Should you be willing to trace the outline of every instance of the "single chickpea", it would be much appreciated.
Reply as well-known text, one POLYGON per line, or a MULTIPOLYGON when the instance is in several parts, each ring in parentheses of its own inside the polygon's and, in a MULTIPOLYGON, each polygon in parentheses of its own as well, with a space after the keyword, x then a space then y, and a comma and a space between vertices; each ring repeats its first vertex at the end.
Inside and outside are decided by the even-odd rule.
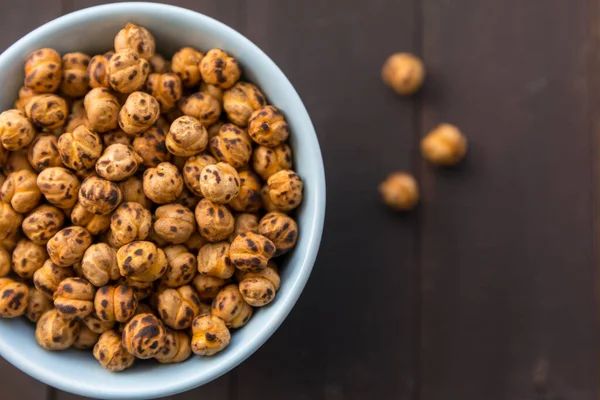
POLYGON ((116 129, 106 133, 102 135, 102 139, 105 147, 107 147, 113 144, 122 144, 127 146, 131 146, 134 138, 130 136, 124 132, 120 129, 116 129))
POLYGON ((207 243, 206 239, 205 239, 196 231, 194 231, 190 236, 189 238, 184 244, 187 248, 192 254, 197 254, 199 250, 203 245, 207 243))
POLYGON ((76 226, 71 226, 60 231, 49 240, 47 244, 47 248, 48 254, 54 263, 62 267, 66 267, 71 266, 76 263, 80 262, 86 249, 92 244, 92 237, 88 231, 84 228, 76 226))
POLYGON ((108 65, 110 60, 114 54, 114 52, 108 52, 102 55, 96 55, 91 58, 87 71, 87 75, 90 87, 94 88, 109 88, 110 86, 108 74, 108 65))
POLYGON ((235 168, 239 168, 247 164, 250 160, 252 153, 252 147, 251 140, 246 131, 232 124, 224 124, 221 128, 218 135, 210 139, 209 143, 210 151, 217 160, 231 164, 235 168))
POLYGON ((32 210, 39 204, 41 197, 41 192, 37 185, 37 174, 28 170, 21 170, 8 175, 6 179, 0 188, 0 201, 10 204, 16 212, 22 213, 26 213, 32 210))
POLYGON ((93 167, 102 153, 103 146, 99 135, 82 125, 80 125, 71 133, 67 132, 61 135, 58 140, 58 149, 62 162, 68 167, 75 170, 87 169, 93 167))
POLYGON ((257 272, 244 272, 239 283, 239 289, 242 296, 247 303, 254 307, 261 307, 270 303, 274 300, 276 292, 279 290, 280 284, 280 279, 276 265, 272 262, 269 262, 268 266, 262 270, 257 272))
POLYGON ((399 210, 410 210, 416 207, 419 201, 419 190, 417 182, 415 180, 410 174, 402 172, 395 172, 387 176, 386 180, 379 185, 379 191, 385 203, 392 208, 399 210))
POLYGON ((253 309, 243 298, 236 284, 231 284, 226 286, 220 291, 212 302, 211 313, 214 316, 223 320, 228 328, 239 328, 245 325, 250 319, 253 313, 253 309))
POLYGON ((282 210, 288 211, 294 209, 302 202, 303 194, 303 183, 298 174, 291 170, 282 170, 270 176, 267 183, 269 190, 268 194, 273 205, 282 210))
POLYGON ((226 163, 220 162, 214 165, 208 165, 201 171, 200 186, 202 193, 206 198, 214 203, 223 204, 228 203, 239 194, 240 186, 240 177, 234 167, 226 163))
POLYGON ((82 271, 85 278, 96 287, 100 287, 105 285, 112 281, 120 278, 120 274, 116 258, 116 250, 105 243, 97 243, 90 246, 84 253, 81 263, 82 271))
POLYGON ((148 237, 152 224, 152 214, 138 203, 132 202, 127 202, 121 204, 114 212, 111 217, 111 237, 110 241, 114 243, 115 247, 120 247, 133 241, 144 240, 148 237))
POLYGON ((176 198, 175 203, 183 206, 189 209, 193 209, 197 205, 201 198, 200 197, 195 195, 191 192, 184 186, 183 190, 181 194, 181 195, 176 198))
POLYGON ((208 126, 218 121, 221 115, 221 106, 217 100, 211 96, 198 92, 197 92, 182 100, 180 105, 180 109, 183 113, 185 115, 193 117, 200 121, 204 126, 208 126))
POLYGON ((137 91, 130 94, 120 111, 118 117, 118 122, 121 129, 125 132, 131 135, 136 135, 150 128, 157 120, 160 113, 160 107, 158 101, 152 96, 143 92, 137 91))
POLYGON ((84 99, 84 106, 86 111, 86 115, 89 122, 89 126, 93 131, 101 133, 111 131, 116 129, 118 125, 118 115, 121 107, 116 97, 106 87, 99 87, 93 89, 87 93, 84 99))
POLYGON ((279 146, 288 139, 290 132, 289 126, 280 110, 274 106, 265 106, 251 113, 248 128, 248 133, 253 140, 260 145, 272 148, 279 146))
POLYGON ((62 77, 61 73, 62 67, 60 54, 56 50, 48 48, 44 48, 32 52, 26 57, 24 66, 25 74, 25 78, 24 85, 32 89, 37 93, 54 93, 58 88, 62 77))
POLYGON ((222 126, 226 123, 222 121, 218 121, 211 125, 207 128, 208 138, 209 140, 218 135, 222 126))
POLYGON ((15 318, 24 315, 28 307, 29 295, 29 288, 24 284, 13 280, 9 278, 0 278, 0 318, 15 318))
POLYGON ((195 220, 194 215, 190 209, 178 204, 168 204, 156 208, 155 215, 154 229, 155 233, 169 243, 178 244, 185 242, 195 230, 195 220))
POLYGON ((79 204, 87 211, 97 215, 105 215, 111 213, 122 201, 123 196, 117 184, 99 177, 92 176, 85 179, 82 183, 79 192, 79 204))
POLYGON ((119 31, 114 40, 114 47, 117 52, 125 50, 131 50, 137 52, 139 56, 147 60, 148 60, 155 54, 155 40, 152 34, 147 29, 132 23, 128 23, 125 28, 119 31))
POLYGON ((42 292, 38 291, 35 287, 29 286, 28 289, 28 298, 27 307, 25 311, 25 316, 32 322, 36 323, 45 312, 50 310, 53 308, 53 304, 51 300, 45 296, 42 292))
POLYGON ((159 204, 165 204, 173 201, 183 192, 183 178, 175 166, 167 162, 164 162, 159 164, 156 168, 150 168, 145 171, 143 177, 143 187, 145 195, 153 202, 159 204))
POLYGON ((214 98, 222 105, 223 97, 223 89, 218 86, 214 85, 207 84, 206 82, 201 82, 199 90, 200 93, 206 94, 213 97, 214 98))
POLYGON ((199 68, 199 64, 204 56, 201 52, 190 47, 184 47, 173 55, 171 62, 171 67, 174 73, 176 73, 180 78, 184 87, 189 88, 198 85, 201 80, 201 76, 199 68))
POLYGON ((0 142, 5 149, 10 150, 17 150, 25 148, 31 143, 36 135, 35 128, 22 112, 15 109, 5 111, 0 114, 0 142))
POLYGON ((142 87, 149 73, 149 63, 138 55, 135 51, 128 49, 124 49, 115 53, 108 62, 108 74, 110 86, 115 90, 122 93, 130 93, 134 92, 142 87))
POLYGON ((62 167, 63 165, 58 148, 58 138, 51 134, 41 134, 36 136, 31 143, 28 150, 27 157, 29 162, 38 173, 49 167, 62 167))
POLYGON ((200 313, 200 309, 201 303, 199 297, 191 286, 185 285, 176 289, 172 288, 167 288, 158 295, 158 308, 161 318, 166 325, 174 329, 184 329, 190 327, 194 318, 200 313))
POLYGON ((123 331, 122 342, 128 352, 141 359, 151 358, 158 354, 166 342, 166 331, 162 322, 152 314, 144 313, 135 316, 128 322, 123 331))
POLYGON ((41 192, 49 202, 59 208, 65 209, 73 207, 77 201, 77 195, 80 189, 80 183, 77 177, 70 171, 61 167, 51 167, 43 170, 37 177, 37 184, 41 192))
MULTIPOLYGON (((87 114, 85 110, 84 101, 83 99, 79 99, 71 102, 70 112, 67 118, 65 123, 63 132, 73 132, 78 126, 82 125, 86 127, 86 128, 90 128, 90 124, 87 118, 87 114)), ((86 91, 82 96, 86 94, 87 90, 86 91)))
POLYGON ((160 163, 172 160, 171 159, 171 153, 169 153, 166 147, 166 136, 161 128, 155 127, 151 127, 133 140, 133 147, 137 154, 141 157, 143 165, 147 167, 157 167, 160 163))
POLYGON ((166 73, 162 74, 158 73, 151 73, 148 77, 145 88, 145 91, 153 96, 159 102, 161 113, 165 113, 174 109, 182 95, 182 82, 178 75, 174 73, 166 73))
POLYGON ((456 126, 444 123, 438 126, 425 137, 421 140, 421 152, 424 158, 436 165, 445 166, 452 166, 457 164, 465 157, 467 150, 467 139, 456 126))
POLYGON ((273 242, 276 248, 274 255, 276 257, 286 253, 292 249, 296 244, 298 236, 298 226, 295 220, 282 212, 268 212, 260 221, 257 232, 266 237, 273 242))
POLYGON ((228 279, 232 277, 235 271, 235 268, 231 262, 230 255, 230 246, 228 242, 220 242, 216 243, 207 243, 198 251, 197 264, 198 272, 202 275, 214 277, 222 279, 228 279))
POLYGON ((36 93, 34 90, 26 86, 22 86, 19 90, 18 97, 14 104, 14 108, 24 113, 24 109, 25 105, 36 93))
POLYGON ((200 121, 193 117, 187 116, 183 116, 176 119, 171 125, 166 138, 166 147, 169 152, 177 156, 182 156, 186 157, 193 156, 201 152, 205 149, 208 142, 208 136, 206 130, 200 121))
POLYGON ((43 349, 50 351, 56 351, 65 350, 72 346, 78 334, 80 325, 78 321, 73 319, 66 319, 60 316, 57 309, 51 309, 43 314, 37 322, 35 334, 36 340, 43 349))
POLYGON ((167 270, 168 262, 164 251, 156 247, 154 243, 147 241, 134 241, 120 248, 117 253, 117 260, 119 267, 122 276, 130 277, 134 280, 149 282, 159 279, 167 270))
MULTIPOLYGON (((132 288, 137 299, 140 301, 149 297, 152 293, 154 289, 152 281, 147 282, 135 280, 130 277, 121 277, 117 283, 121 285, 125 285, 132 288)), ((143 304, 139 303, 138 306, 138 311, 143 304)))
POLYGON ((48 255, 46 251, 45 246, 36 244, 27 239, 21 239, 13 251, 12 256, 12 268, 15 273, 21 277, 27 279, 31 279, 36 271, 40 269, 48 258, 48 255))
POLYGON ((62 81, 60 87, 61 92, 67 96, 74 98, 82 97, 87 93, 89 86, 87 72, 90 60, 89 56, 83 53, 77 52, 65 54, 62 59, 63 70, 62 73, 62 81))
POLYGON ((247 232, 239 235, 235 238, 231 244, 230 252, 231 262, 235 268, 245 271, 258 271, 264 269, 275 252, 275 246, 271 240, 259 234, 251 232, 247 232))
POLYGON ((94 301, 94 306, 98 317, 103 321, 107 321, 126 322, 134 316, 138 303, 132 287, 124 285, 115 286, 107 285, 100 288, 96 293, 94 301))
POLYGON ((220 49, 210 49, 200 62, 199 67, 203 80, 208 84, 215 85, 223 89, 227 89, 231 87, 239 80, 241 73, 241 69, 239 63, 235 58, 230 56, 224 51, 220 49))
POLYGON ((106 148, 103 154, 99 157, 95 167, 98 175, 105 179, 112 181, 121 181, 128 178, 137 172, 137 170, 142 160, 140 156, 136 153, 132 146, 121 144, 112 144, 106 148))
POLYGON ((6 239, 12 236, 17 233, 20 227, 23 220, 23 216, 15 211, 9 203, 0 203, 0 239, 6 239))
POLYGON ((138 203, 143 207, 149 210, 152 206, 152 202, 147 198, 143 190, 143 182, 141 178, 137 176, 133 176, 123 181, 119 182, 119 187, 123 195, 123 202, 134 202, 138 203))
POLYGON ((219 278, 201 274, 197 274, 194 278, 192 283, 198 295, 201 300, 211 300, 215 298, 218 293, 227 282, 227 280, 219 278))
POLYGON ((191 348, 194 353, 201 356, 211 356, 221 351, 228 346, 231 338, 229 330, 223 320, 215 316, 206 315, 195 318, 192 324, 192 333, 191 348))
POLYGON ((177 288, 190 283, 196 274, 197 266, 196 258, 184 245, 171 245, 164 248, 164 251, 168 261, 168 265, 167 270, 160 280, 168 287, 177 288))
POLYGON ((258 227, 259 221, 257 215, 252 213, 240 213, 235 215, 235 220, 234 229, 227 239, 230 244, 238 235, 248 232, 258 233, 258 227))
POLYGON ((91 330, 84 324, 80 324, 79 332, 78 333, 73 344, 74 349, 83 350, 92 349, 95 345, 99 339, 100 335, 96 333, 91 330))
POLYGON ((73 208, 70 215, 71 221, 74 225, 82 227, 88 230, 93 235, 97 235, 105 231, 110 226, 111 214, 99 215, 87 211, 79 202, 73 208))
POLYGON ((123 344, 122 341, 121 335, 112 330, 106 332, 101 335, 93 350, 93 355, 100 363, 102 367, 112 372, 117 372, 122 371, 132 366, 135 360, 135 356, 129 353, 123 344))
POLYGON ((383 65, 381 75, 384 83, 393 89, 397 93, 401 95, 409 95, 418 91, 422 85, 425 78, 425 69, 421 60, 417 57, 408 53, 395 53, 390 56, 383 65))
POLYGON ((171 71, 171 62, 165 59, 162 55, 156 53, 148 59, 150 65, 150 69, 152 73, 156 73, 160 74, 167 73, 171 71))
POLYGON ((218 242, 226 239, 233 230, 234 226, 234 217, 225 205, 216 204, 207 199, 202 199, 195 208, 195 215, 199 233, 207 240, 211 242, 218 242))
POLYGON ((223 107, 230 121, 241 127, 247 126, 252 113, 267 104, 265 97, 259 89, 253 84, 245 82, 238 82, 224 93, 223 100, 223 107))
POLYGON ((217 163, 215 159, 209 155, 202 154, 190 157, 186 161, 182 170, 184 183, 193 194, 197 196, 203 197, 200 183, 201 173, 204 168, 209 165, 213 165, 217 163))
POLYGON ((181 331, 176 331, 171 329, 167 329, 166 342, 159 353, 157 353, 154 358, 161 363, 178 363, 186 360, 192 355, 191 346, 191 339, 188 333, 181 331))
POLYGON ((44 245, 63 227, 65 220, 65 215, 61 210, 54 206, 46 204, 43 204, 34 209, 23 221, 22 226, 23 233, 34 243, 40 245, 44 245))
POLYGON ((240 212, 256 212, 262 208, 262 199, 260 193, 262 186, 260 179, 254 172, 250 171, 239 171, 240 187, 238 195, 232 198, 228 205, 234 210, 240 212))
POLYGON ((59 316, 66 319, 71 319, 80 320, 91 314, 94 310, 94 298, 96 289, 91 283, 84 279, 80 278, 67 278, 60 283, 54 294, 54 304, 59 316))
MULTIPOLYGON (((25 114, 36 128, 41 129, 53 130, 61 127, 65 124, 68 113, 68 107, 66 101, 61 97, 51 94, 43 94, 32 97, 25 106, 25 114)), ((33 138, 31 135, 30 143, 33 138)))
POLYGON ((95 312, 93 312, 82 320, 82 323, 93 332, 100 335, 104 333, 113 329, 116 321, 105 321, 101 320, 95 312))
POLYGON ((66 268, 58 266, 49 259, 47 259, 40 269, 36 270, 33 276, 33 282, 35 287, 40 293, 44 294, 47 298, 52 300, 59 284, 66 279, 74 276, 74 271, 70 268, 66 268))
POLYGON ((7 175, 13 172, 19 171, 25 169, 32 171, 34 170, 27 158, 27 153, 25 150, 9 151, 5 150, 4 147, 0 146, 0 153, 3 153, 4 161, 2 167, 4 174, 7 175))

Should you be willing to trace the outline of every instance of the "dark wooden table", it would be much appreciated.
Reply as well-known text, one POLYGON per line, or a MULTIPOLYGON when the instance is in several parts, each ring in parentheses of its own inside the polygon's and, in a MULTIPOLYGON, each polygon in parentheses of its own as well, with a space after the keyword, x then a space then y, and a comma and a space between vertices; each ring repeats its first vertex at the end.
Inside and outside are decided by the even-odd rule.
MULTIPOLYGON (((595 249, 599 235, 596 212, 599 197, 600 67, 600 0, 298 0, 183 0, 171 2, 212 16, 242 32, 269 54, 289 77, 301 95, 314 121, 323 151, 328 182, 328 207, 325 232, 318 261, 304 294, 283 326, 254 356, 226 376, 203 387, 169 399, 283 399, 562 400, 597 399, 599 394, 598 264, 595 249), (470 151, 465 164, 454 170, 437 170, 424 163, 417 152, 420 137, 442 120, 458 125, 470 139, 470 151), (379 71, 386 56, 395 51, 410 51, 423 56, 429 75, 424 90, 413 99, 398 98, 380 82, 379 71), (412 170, 421 184, 423 200, 417 212, 397 216, 382 206, 375 187, 393 169, 412 170)), ((0 48, 4 48, 35 27, 62 14, 101 2, 90 0, 4 0, 0 28, 0 48)), ((42 399, 55 400, 82 399, 42 385, 0 360, 0 396, 1 400, 42 399)))

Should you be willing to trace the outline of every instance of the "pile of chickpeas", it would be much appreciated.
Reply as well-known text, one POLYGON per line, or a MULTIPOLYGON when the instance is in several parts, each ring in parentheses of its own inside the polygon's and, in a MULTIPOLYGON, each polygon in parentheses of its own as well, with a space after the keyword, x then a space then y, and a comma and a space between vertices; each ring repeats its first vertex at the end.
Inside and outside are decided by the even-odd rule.
POLYGON ((113 51, 91 57, 82 53, 59 54, 49 47, 32 52, 25 60, 25 80, 13 109, 0 113, 0 161, 4 174, 0 176, 0 318, 26 317, 36 325, 35 338, 45 350, 89 349, 104 368, 118 372, 131 366, 135 359, 155 359, 162 363, 182 362, 193 354, 211 357, 230 343, 230 330, 244 327, 256 308, 272 303, 281 284, 275 260, 295 247, 299 226, 290 214, 303 200, 303 181, 292 169, 292 150, 286 142, 291 132, 282 112, 268 103, 258 86, 240 80, 243 73, 237 60, 221 49, 212 49, 205 53, 190 47, 180 49, 169 62, 155 51, 155 39, 147 29, 130 23, 115 36, 113 51))

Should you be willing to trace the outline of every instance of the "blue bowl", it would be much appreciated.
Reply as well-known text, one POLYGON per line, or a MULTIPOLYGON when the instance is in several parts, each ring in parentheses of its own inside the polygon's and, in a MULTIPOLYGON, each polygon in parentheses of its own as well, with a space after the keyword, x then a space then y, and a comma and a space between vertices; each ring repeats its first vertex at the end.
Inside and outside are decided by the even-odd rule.
POLYGON ((304 200, 298 211, 299 237, 295 250, 287 256, 281 270, 282 285, 275 302, 257 311, 249 323, 233 333, 230 345, 221 353, 213 357, 193 357, 181 364, 163 365, 153 362, 136 362, 132 368, 120 373, 112 373, 103 369, 90 352, 71 350, 60 352, 47 352, 37 345, 32 324, 22 318, 13 320, 0 320, 0 355, 24 372, 41 381, 62 390, 85 396, 115 399, 138 399, 165 396, 188 390, 206 383, 229 371, 255 352, 274 332, 284 320, 298 299, 310 275, 318 250, 323 229, 325 206, 325 178, 320 149, 313 125, 299 96, 287 78, 271 59, 249 40, 231 28, 206 16, 182 8, 152 3, 118 3, 89 8, 63 16, 42 26, 21 39, 0 55, 0 85, 3 89, 0 98, 2 110, 11 108, 23 80, 23 62, 28 53, 38 48, 51 47, 61 52, 82 51, 93 55, 112 49, 115 34, 130 20, 149 29, 156 38, 158 51, 168 56, 185 45, 205 50, 216 47, 224 49, 239 59, 247 78, 261 88, 271 103, 282 109, 291 128, 291 143, 295 159, 294 169, 299 173, 305 183, 304 200))

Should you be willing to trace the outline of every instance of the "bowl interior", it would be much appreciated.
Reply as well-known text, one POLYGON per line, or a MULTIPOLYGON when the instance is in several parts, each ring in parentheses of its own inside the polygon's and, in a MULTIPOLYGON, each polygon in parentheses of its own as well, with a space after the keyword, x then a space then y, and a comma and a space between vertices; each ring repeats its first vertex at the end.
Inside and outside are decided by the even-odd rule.
POLYGON ((282 285, 275 302, 257 311, 246 327, 235 332, 229 347, 219 355, 211 358, 193 357, 182 364, 162 365, 152 362, 137 362, 133 368, 120 373, 111 373, 103 369, 90 353, 73 350, 62 352, 48 352, 39 347, 35 341, 33 325, 23 319, 0 320, 0 354, 23 371, 48 384, 81 395, 106 398, 148 398, 168 395, 193 388, 218 377, 237 365, 256 350, 276 329, 294 305, 308 278, 317 253, 322 230, 325 204, 323 164, 316 136, 308 115, 299 97, 285 76, 267 56, 248 40, 228 27, 203 15, 176 7, 147 3, 122 3, 95 7, 64 16, 45 25, 23 38, 0 56, 0 85, 3 89, 0 99, 2 110, 11 108, 23 80, 23 60, 29 52, 42 47, 54 47, 61 53, 76 51, 96 54, 111 50, 114 35, 129 21, 145 26, 153 33, 157 41, 157 49, 167 57, 182 46, 191 46, 204 50, 216 47, 223 48, 240 59, 246 77, 261 88, 271 103, 283 109, 291 128, 291 145, 293 149, 295 168, 305 182, 304 200, 297 214, 300 232, 297 246, 281 267, 282 285))

